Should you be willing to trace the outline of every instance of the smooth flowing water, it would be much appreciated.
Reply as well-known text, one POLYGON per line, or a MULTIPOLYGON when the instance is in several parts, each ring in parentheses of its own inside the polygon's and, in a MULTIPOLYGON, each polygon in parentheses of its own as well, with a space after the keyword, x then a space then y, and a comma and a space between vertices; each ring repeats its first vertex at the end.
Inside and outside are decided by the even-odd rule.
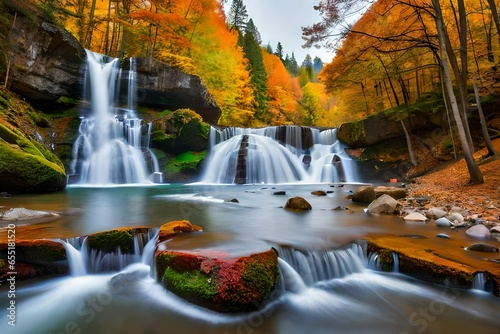
POLYGON ((357 333, 498 333, 500 326, 498 314, 500 299, 479 290, 461 290, 422 283, 396 273, 381 273, 372 266, 362 239, 365 234, 390 231, 396 234, 426 234, 436 248, 444 240, 435 238, 436 226, 408 224, 393 216, 378 217, 365 214, 363 205, 354 204, 346 197, 359 185, 349 184, 212 186, 202 184, 101 187, 72 186, 60 193, 37 195, 22 195, 0 200, 0 204, 61 212, 60 218, 50 221, 16 223, 17 237, 53 238, 66 241, 73 267, 70 275, 41 281, 18 281, 16 288, 17 327, 6 325, 8 285, 0 285, 0 332, 29 334, 60 333, 116 333, 133 334, 152 333, 357 333), (237 253, 253 243, 276 248, 280 254, 281 284, 279 289, 285 289, 280 296, 256 312, 235 315, 221 314, 190 304, 165 290, 151 277, 152 245, 145 240, 137 246, 138 252, 119 261, 119 269, 115 269, 116 259, 103 259, 98 253, 86 258, 79 249, 86 246, 74 241, 74 237, 121 226, 148 226, 151 231, 148 238, 153 239, 157 227, 167 221, 185 219, 203 227, 203 233, 186 234, 172 240, 166 245, 173 249, 217 248, 237 253), (309 200, 314 209, 304 213, 291 212, 282 208, 289 196, 302 196, 309 200), (320 197, 311 195, 312 190, 330 191, 327 196, 320 197), (97 273, 97 261, 105 272, 97 273), (273 194, 284 190, 285 196, 273 194), (238 203, 227 200, 238 198, 238 203))

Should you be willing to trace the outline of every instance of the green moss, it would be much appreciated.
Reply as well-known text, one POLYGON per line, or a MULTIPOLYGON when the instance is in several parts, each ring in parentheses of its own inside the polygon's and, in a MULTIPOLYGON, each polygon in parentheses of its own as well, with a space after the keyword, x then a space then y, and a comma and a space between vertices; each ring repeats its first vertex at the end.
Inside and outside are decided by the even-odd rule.
POLYGON ((348 132, 348 138, 347 142, 352 143, 362 143, 366 141, 366 135, 364 129, 364 121, 362 120, 358 120, 360 121, 356 121, 349 123, 348 132))
POLYGON ((119 246, 123 253, 131 252, 133 249, 134 235, 133 237, 132 229, 122 229, 118 230, 114 230, 106 231, 94 234, 89 236, 87 240, 89 246, 93 249, 100 250, 106 252, 114 252, 119 246))
POLYGON ((268 297, 271 292, 277 283, 279 278, 279 269, 278 265, 272 265, 260 263, 252 263, 246 267, 242 274, 243 280, 248 284, 256 288, 262 295, 262 300, 268 297))
POLYGON ((173 159, 169 160, 165 167, 165 172, 168 174, 176 174, 188 169, 196 169, 200 161, 204 159, 206 155, 206 151, 199 152, 195 152, 189 151, 190 152, 185 152, 177 156, 173 159))
POLYGON ((60 247, 48 245, 37 245, 29 247, 23 247, 25 256, 27 261, 34 262, 51 262, 62 261, 67 259, 66 253, 64 247, 60 247))
POLYGON ((218 292, 215 282, 207 275, 199 271, 194 271, 179 273, 167 266, 164 276, 164 280, 167 286, 181 296, 187 296, 200 298, 208 303, 214 299, 218 292))

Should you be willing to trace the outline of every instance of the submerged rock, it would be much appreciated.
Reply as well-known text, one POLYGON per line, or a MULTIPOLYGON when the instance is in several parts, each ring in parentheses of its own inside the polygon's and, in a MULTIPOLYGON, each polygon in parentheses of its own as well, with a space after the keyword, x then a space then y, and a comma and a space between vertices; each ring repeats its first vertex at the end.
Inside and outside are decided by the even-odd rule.
POLYGON ((294 210, 299 210, 303 211, 312 210, 312 207, 308 201, 301 197, 291 197, 293 198, 289 198, 285 205, 285 209, 294 210))
POLYGON ((279 280, 278 256, 274 250, 269 250, 244 256, 234 257, 225 252, 209 250, 202 250, 197 252, 168 250, 157 252, 156 257, 157 276, 161 278, 164 286, 169 290, 181 297, 195 304, 220 312, 238 312, 258 309, 271 295, 279 280))
POLYGON ((384 194, 369 204, 367 211, 372 214, 392 214, 394 213, 396 209, 398 204, 396 200, 390 196, 384 194))
POLYGON ((436 235, 436 237, 446 239, 450 239, 450 236, 446 234, 442 233, 440 233, 436 235))
POLYGON ((30 220, 49 219, 49 220, 58 218, 61 216, 56 213, 36 210, 32 210, 24 208, 12 208, 7 211, 3 212, 4 213, 0 212, 0 219, 7 221, 23 221, 30 220))
POLYGON ((327 196, 327 193, 324 191, 319 190, 317 191, 312 191, 311 194, 317 196, 327 196))
POLYGON ((491 234, 489 230, 486 226, 482 225, 475 225, 466 230, 466 234, 469 236, 479 238, 487 238, 491 236, 491 234))
POLYGON ((499 252, 500 250, 499 248, 492 245, 484 244, 475 244, 465 248, 465 250, 471 251, 484 252, 492 253, 493 252, 499 252))

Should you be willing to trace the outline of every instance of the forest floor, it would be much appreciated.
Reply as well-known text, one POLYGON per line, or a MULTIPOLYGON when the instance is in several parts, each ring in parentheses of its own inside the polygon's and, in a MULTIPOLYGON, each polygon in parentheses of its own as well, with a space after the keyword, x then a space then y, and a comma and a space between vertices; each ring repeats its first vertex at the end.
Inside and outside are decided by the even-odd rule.
POLYGON ((471 215, 476 214, 481 216, 484 220, 493 224, 500 224, 500 152, 500 137, 492 142, 497 153, 494 157, 483 158, 487 153, 487 149, 483 148, 474 154, 484 178, 484 183, 475 185, 469 185, 469 173, 464 159, 457 161, 443 164, 422 176, 414 178, 409 185, 409 197, 429 196, 430 202, 426 205, 429 207, 436 207, 457 206, 465 209, 469 211, 471 215))

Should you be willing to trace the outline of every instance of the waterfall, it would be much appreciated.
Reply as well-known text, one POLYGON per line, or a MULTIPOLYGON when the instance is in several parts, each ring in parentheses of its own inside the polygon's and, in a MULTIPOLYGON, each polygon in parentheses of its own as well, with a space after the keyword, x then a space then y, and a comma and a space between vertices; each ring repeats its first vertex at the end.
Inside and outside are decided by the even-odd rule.
POLYGON ((80 184, 114 184, 147 183, 149 175, 158 171, 158 161, 148 147, 151 127, 142 124, 142 120, 138 118, 133 108, 135 92, 135 62, 131 59, 131 67, 128 77, 128 91, 127 108, 121 109, 116 106, 118 97, 116 93, 119 74, 119 58, 111 59, 105 56, 87 50, 87 70, 84 90, 90 105, 90 109, 81 119, 78 136, 73 147, 70 178, 68 182, 73 184, 72 179, 78 179, 80 184), (146 161, 145 154, 148 158, 149 162, 146 161))
POLYGON ((276 247, 280 258, 298 273, 305 284, 310 286, 317 282, 327 280, 344 277, 356 273, 364 272, 366 260, 364 255, 362 246, 356 243, 353 243, 347 247, 333 250, 303 252, 290 247, 276 247))
POLYGON ((123 253, 119 247, 112 252, 105 252, 87 247, 87 238, 74 238, 61 240, 66 250, 70 274, 73 276, 82 276, 91 273, 97 273, 119 271, 131 264, 138 263, 143 263, 154 268, 154 255, 157 237, 159 232, 158 228, 148 230, 148 234, 140 233, 134 235, 133 242, 133 250, 129 253, 123 253))
POLYGON ((367 268, 372 270, 381 271, 388 271, 396 273, 400 272, 399 271, 399 255, 395 252, 391 252, 388 254, 392 263, 390 263, 381 259, 381 255, 379 251, 375 252, 369 253, 367 268))
POLYGON ((475 273, 474 274, 474 279, 472 287, 474 289, 485 291, 485 282, 484 273, 482 272, 477 272, 475 273))
POLYGON ((247 129, 231 127, 219 130, 212 127, 210 132, 207 165, 202 182, 209 183, 239 184, 244 183, 252 184, 257 183, 294 183, 298 182, 309 183, 354 182, 358 181, 355 163, 346 155, 343 145, 337 140, 337 129, 330 129, 322 130, 297 126, 277 126, 257 129, 247 129))

